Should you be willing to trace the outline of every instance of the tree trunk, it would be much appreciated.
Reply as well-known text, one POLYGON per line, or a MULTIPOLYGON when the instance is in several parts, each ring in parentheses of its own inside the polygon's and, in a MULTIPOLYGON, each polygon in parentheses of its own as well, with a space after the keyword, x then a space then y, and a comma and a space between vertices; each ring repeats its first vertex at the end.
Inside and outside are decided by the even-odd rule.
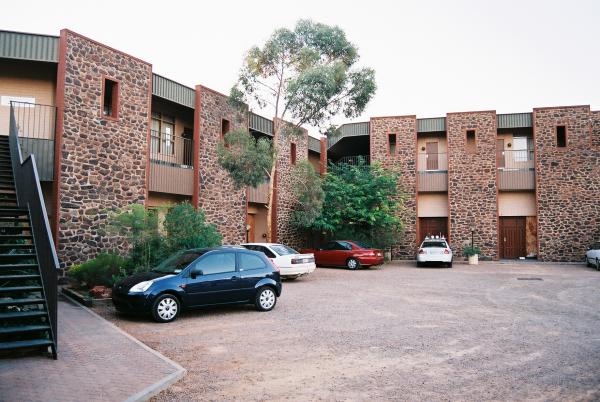
POLYGON ((267 242, 274 242, 272 227, 274 210, 274 201, 275 181, 277 162, 277 154, 279 134, 279 129, 280 125, 278 120, 279 119, 275 118, 273 130, 273 135, 274 133, 272 144, 274 157, 273 162, 270 173, 268 193, 267 221, 266 236, 267 234, 267 242))

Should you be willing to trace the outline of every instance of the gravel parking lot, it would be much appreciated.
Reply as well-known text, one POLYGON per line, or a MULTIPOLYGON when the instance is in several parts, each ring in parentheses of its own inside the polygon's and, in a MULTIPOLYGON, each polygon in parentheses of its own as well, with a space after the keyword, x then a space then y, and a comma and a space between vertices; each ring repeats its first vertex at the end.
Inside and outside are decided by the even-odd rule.
POLYGON ((600 400, 600 273, 582 265, 561 265, 486 263, 475 267, 456 263, 453 269, 415 268, 414 264, 398 263, 375 269, 355 271, 320 268, 311 276, 284 284, 283 294, 274 310, 267 313, 255 312, 251 306, 217 308, 187 313, 171 324, 156 324, 146 319, 116 316, 112 308, 98 309, 101 314, 148 345, 176 361, 189 371, 185 378, 156 397, 157 401, 188 400, 495 400, 600 400))

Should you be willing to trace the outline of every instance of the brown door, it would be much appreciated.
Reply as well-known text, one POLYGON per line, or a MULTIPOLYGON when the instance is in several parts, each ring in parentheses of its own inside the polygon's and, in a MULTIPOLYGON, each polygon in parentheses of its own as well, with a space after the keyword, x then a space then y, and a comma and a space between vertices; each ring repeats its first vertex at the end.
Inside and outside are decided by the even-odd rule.
POLYGON ((426 143, 427 165, 427 170, 437 170, 438 168, 438 142, 428 142, 426 143))
POLYGON ((504 168, 505 166, 504 144, 504 139, 497 139, 496 145, 497 157, 497 168, 504 168))
POLYGON ((253 214, 248 214, 247 217, 247 223, 249 227, 249 231, 247 233, 247 241, 250 242, 255 242, 255 215, 253 214))
POLYGON ((448 237, 447 228, 447 217, 420 217, 419 220, 420 227, 419 228, 420 235, 419 244, 421 243, 426 236, 437 236, 441 235, 446 238, 448 237))
POLYGON ((500 258, 513 259, 526 256, 526 242, 525 217, 500 217, 500 258))

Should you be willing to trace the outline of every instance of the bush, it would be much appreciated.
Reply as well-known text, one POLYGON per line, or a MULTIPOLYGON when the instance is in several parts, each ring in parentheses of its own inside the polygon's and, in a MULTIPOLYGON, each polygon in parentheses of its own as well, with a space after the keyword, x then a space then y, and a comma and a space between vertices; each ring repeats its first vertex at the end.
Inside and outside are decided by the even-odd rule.
POLYGON ((100 285, 110 287, 112 287, 115 281, 119 278, 125 275, 125 259, 117 254, 111 253, 100 253, 97 257, 82 264, 75 265, 67 272, 68 276, 84 284, 89 288, 100 285))
POLYGON ((467 257, 477 255, 479 255, 481 252, 480 248, 476 246, 473 246, 469 245, 471 246, 466 246, 463 250, 463 255, 467 257))
POLYGON ((202 210, 195 210, 188 202, 174 206, 167 214, 164 223, 164 228, 166 232, 165 244, 169 253, 188 249, 210 247, 215 247, 220 245, 222 241, 222 237, 214 225, 205 223, 205 216, 202 210))

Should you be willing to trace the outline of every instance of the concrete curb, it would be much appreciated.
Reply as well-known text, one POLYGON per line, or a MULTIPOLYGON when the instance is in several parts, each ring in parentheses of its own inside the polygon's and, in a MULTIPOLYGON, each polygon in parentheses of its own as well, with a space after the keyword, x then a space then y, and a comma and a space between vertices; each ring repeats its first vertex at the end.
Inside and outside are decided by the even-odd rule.
POLYGON ((146 345, 114 324, 105 319, 87 307, 63 293, 62 296, 81 308, 99 320, 101 320, 129 339, 176 369, 176 371, 157 382, 147 387, 126 399, 125 402, 131 402, 146 401, 160 392, 166 389, 171 385, 175 383, 185 376, 187 370, 177 363, 146 345))

